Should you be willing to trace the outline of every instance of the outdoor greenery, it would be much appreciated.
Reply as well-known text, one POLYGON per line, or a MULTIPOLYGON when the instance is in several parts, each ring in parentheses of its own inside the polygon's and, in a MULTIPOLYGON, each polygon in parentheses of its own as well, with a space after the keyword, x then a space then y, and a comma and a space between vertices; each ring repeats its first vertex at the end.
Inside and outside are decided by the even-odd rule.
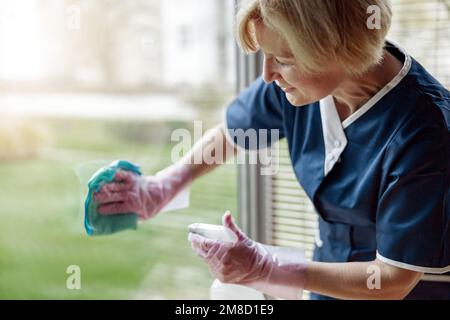
MULTIPOLYGON (((128 231, 111 236, 89 238, 84 231, 82 205, 87 180, 100 164, 119 158, 139 162, 148 175, 170 164, 171 140, 163 144, 150 143, 144 139, 131 140, 129 135, 120 135, 121 130, 114 130, 124 123, 88 120, 46 120, 46 124, 53 135, 54 144, 35 158, 0 162, 0 299, 184 299, 208 299, 208 289, 213 280, 206 266, 193 252, 187 239, 187 225, 194 222, 220 223, 221 214, 228 208, 237 215, 236 208, 235 169, 233 165, 226 165, 196 182, 191 191, 191 208, 162 214, 140 225, 137 231, 128 231), (81 269, 81 290, 70 290, 66 289, 67 269, 71 265, 78 265, 81 269)), ((158 124, 147 123, 148 128, 158 124)), ((131 132, 134 124, 128 123, 131 132)))

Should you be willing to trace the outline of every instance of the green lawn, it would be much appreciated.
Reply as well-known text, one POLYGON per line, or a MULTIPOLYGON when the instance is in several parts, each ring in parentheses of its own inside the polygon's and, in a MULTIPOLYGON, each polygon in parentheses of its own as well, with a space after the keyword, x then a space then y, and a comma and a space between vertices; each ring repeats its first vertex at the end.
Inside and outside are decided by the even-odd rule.
MULTIPOLYGON (((138 231, 129 231, 106 237, 89 238, 84 232, 82 207, 84 183, 80 184, 80 179, 85 180, 95 168, 93 164, 123 158, 142 164, 144 172, 149 174, 163 168, 170 163, 170 139, 165 145, 152 143, 152 134, 163 127, 146 123, 131 123, 97 122, 85 120, 47 120, 55 138, 54 146, 37 159, 0 162, 0 299, 197 299, 206 299, 212 279, 205 265, 193 252, 187 239, 187 225, 193 222, 220 223, 221 214, 228 208, 236 213, 236 176, 234 166, 226 165, 196 182, 192 187, 190 208, 162 214, 140 225, 138 231), (81 290, 66 289, 67 269, 69 265, 78 265, 81 269, 81 290)), ((164 138, 159 137, 160 143, 164 138)))

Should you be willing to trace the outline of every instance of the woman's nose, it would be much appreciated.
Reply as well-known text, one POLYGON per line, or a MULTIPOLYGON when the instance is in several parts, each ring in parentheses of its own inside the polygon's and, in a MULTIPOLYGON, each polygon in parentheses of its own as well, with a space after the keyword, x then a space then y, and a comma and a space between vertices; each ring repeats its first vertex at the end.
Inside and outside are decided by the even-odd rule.
POLYGON ((269 59, 264 58, 263 69, 263 79, 266 83, 270 83, 274 81, 279 80, 281 77, 282 76, 278 73, 269 59))

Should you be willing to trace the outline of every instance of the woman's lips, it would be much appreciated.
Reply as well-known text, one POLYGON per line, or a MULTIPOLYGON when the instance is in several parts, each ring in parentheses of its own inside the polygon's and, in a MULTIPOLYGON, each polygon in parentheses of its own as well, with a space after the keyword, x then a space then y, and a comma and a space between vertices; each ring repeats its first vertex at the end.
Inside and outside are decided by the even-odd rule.
POLYGON ((281 88, 279 89, 283 89, 281 90, 286 93, 289 93, 296 90, 295 89, 294 87, 290 87, 284 86, 277 81, 276 80, 276 84, 281 88))

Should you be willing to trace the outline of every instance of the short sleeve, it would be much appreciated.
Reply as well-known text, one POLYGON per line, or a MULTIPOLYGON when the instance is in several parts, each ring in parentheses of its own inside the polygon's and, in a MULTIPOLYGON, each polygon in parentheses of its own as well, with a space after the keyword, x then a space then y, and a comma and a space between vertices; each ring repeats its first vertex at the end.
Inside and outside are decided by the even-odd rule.
POLYGON ((248 150, 252 150, 265 148, 285 136, 283 125, 283 112, 282 108, 284 96, 282 91, 273 84, 266 84, 260 77, 236 98, 226 109, 224 118, 227 138, 239 146, 248 150))
POLYGON ((450 271, 450 175, 450 134, 444 126, 439 124, 433 125, 424 128, 416 121, 409 129, 398 132, 386 152, 383 171, 385 175, 382 179, 380 196, 376 223, 377 245, 377 258, 389 264, 399 267, 420 272, 441 274, 450 271))

